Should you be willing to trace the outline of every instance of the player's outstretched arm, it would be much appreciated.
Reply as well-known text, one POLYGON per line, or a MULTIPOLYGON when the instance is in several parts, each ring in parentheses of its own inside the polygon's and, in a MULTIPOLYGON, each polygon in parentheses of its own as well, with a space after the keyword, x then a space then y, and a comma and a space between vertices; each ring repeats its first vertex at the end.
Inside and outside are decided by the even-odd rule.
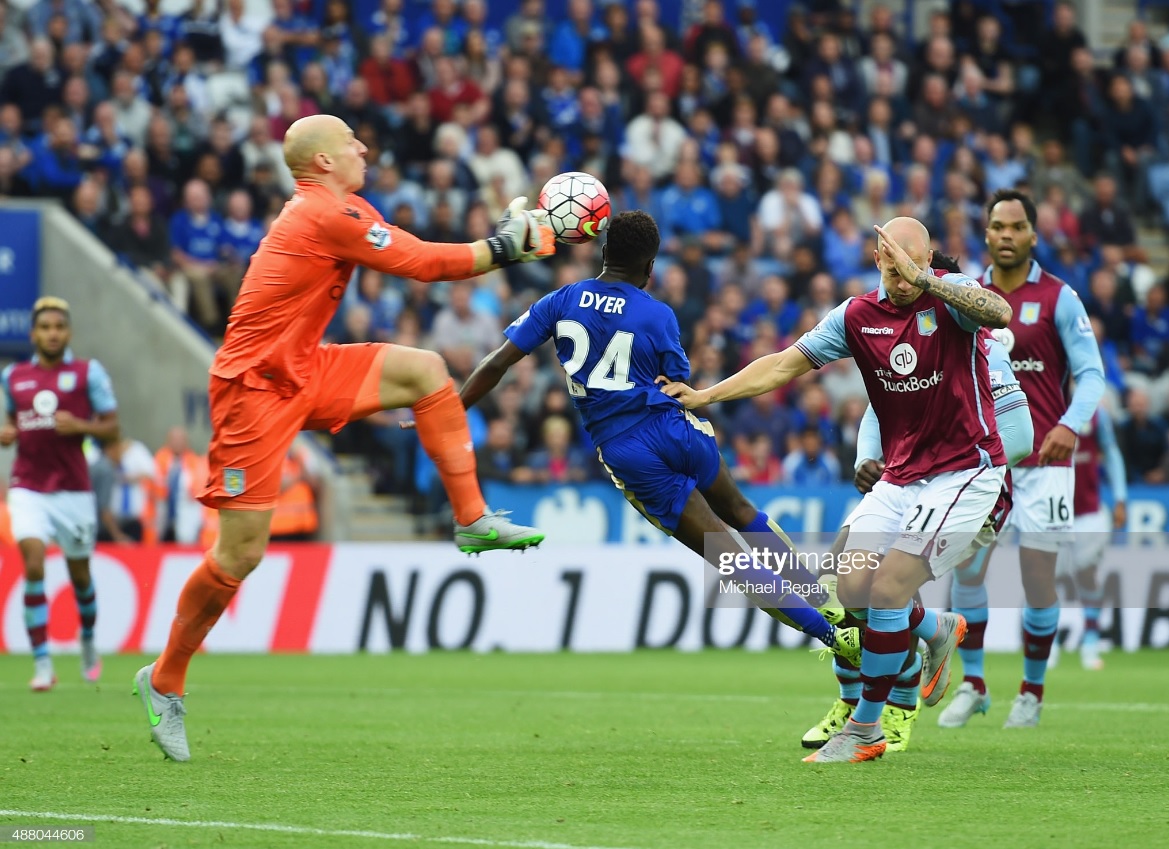
POLYGON ((474 370, 460 390, 460 396, 465 408, 469 409, 493 389, 512 366, 527 354, 509 340, 486 357, 474 370))
POLYGON ((343 260, 392 275, 429 282, 467 279, 505 265, 542 259, 555 254, 555 237, 542 212, 526 210, 526 198, 515 198, 501 218, 494 236, 473 243, 451 244, 425 242, 405 231, 387 225, 370 205, 360 198, 354 198, 351 204, 342 208, 323 230, 333 255, 343 260))
POLYGON ((677 398, 688 410, 724 401, 752 397, 777 389, 811 370, 814 365, 803 352, 793 346, 780 352, 759 358, 734 375, 706 389, 694 390, 685 383, 669 382, 661 390, 671 397, 677 398))
POLYGON ((1008 325, 1012 316, 1011 308, 1004 298, 966 277, 969 283, 955 282, 937 277, 925 269, 921 269, 898 243, 888 235, 880 225, 873 225, 880 238, 880 249, 887 258, 893 262, 902 278, 923 291, 930 292, 964 316, 979 325, 992 328, 1003 328, 1008 325))

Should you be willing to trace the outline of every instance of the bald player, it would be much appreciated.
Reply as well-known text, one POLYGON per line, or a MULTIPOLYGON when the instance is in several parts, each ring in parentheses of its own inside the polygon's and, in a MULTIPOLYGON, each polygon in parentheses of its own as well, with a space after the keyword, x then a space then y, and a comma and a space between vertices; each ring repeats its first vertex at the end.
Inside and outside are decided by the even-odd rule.
POLYGON ((182 762, 190 758, 184 723, 183 693, 189 660, 265 552, 285 454, 299 431, 325 429, 336 432, 348 423, 381 410, 412 406, 422 447, 434 461, 453 506, 456 544, 465 552, 524 548, 542 542, 543 535, 487 509, 479 487, 465 411, 442 359, 437 353, 384 344, 320 345, 356 266, 423 281, 467 279, 505 265, 542 259, 554 253, 554 234, 538 214, 525 210, 526 198, 513 199, 492 237, 469 244, 430 244, 388 224, 355 192, 365 184, 365 147, 342 120, 321 114, 295 121, 284 139, 284 157, 296 181, 295 191, 255 253, 228 322, 225 340, 210 369, 210 408, 212 429, 207 480, 199 499, 219 513, 219 537, 183 587, 166 647, 157 661, 138 671, 134 685, 147 714, 152 737, 168 758, 182 762))
POLYGON ((922 689, 923 699, 940 698, 948 685, 952 653, 965 632, 965 621, 955 614, 938 614, 910 604, 917 588, 955 568, 994 506, 1004 479, 1006 458, 997 432, 986 350, 977 340, 980 327, 1004 327, 1012 314, 1005 300, 962 274, 933 275, 929 270, 932 257, 928 230, 914 218, 897 218, 876 229, 879 238, 875 259, 882 275, 877 291, 846 300, 789 349, 761 358, 720 383, 699 392, 681 383, 668 384, 663 390, 690 408, 767 393, 835 360, 854 357, 880 423, 885 467, 881 478, 844 523, 851 528, 846 546, 854 568, 839 574, 837 590, 841 604, 849 608, 868 608, 861 667, 862 694, 845 727, 805 761, 823 763, 861 762, 883 756, 886 746, 880 715, 910 650, 911 633, 927 641, 927 682, 922 689))

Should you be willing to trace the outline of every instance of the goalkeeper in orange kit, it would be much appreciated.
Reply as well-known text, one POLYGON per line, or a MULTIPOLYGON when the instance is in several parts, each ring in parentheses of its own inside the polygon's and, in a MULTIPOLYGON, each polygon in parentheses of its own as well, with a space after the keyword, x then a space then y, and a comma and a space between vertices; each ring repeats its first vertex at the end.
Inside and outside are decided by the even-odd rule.
POLYGON ((183 587, 167 644, 158 660, 137 672, 134 685, 147 713, 153 739, 173 761, 190 760, 184 722, 183 694, 189 661, 249 573, 260 563, 266 548, 285 455, 299 430, 340 428, 380 410, 412 406, 422 447, 435 463, 454 510, 456 544, 465 552, 526 548, 544 540, 536 529, 513 524, 501 513, 488 510, 480 490, 465 411, 442 359, 437 353, 386 344, 320 345, 356 265, 423 281, 466 279, 509 264, 541 259, 554 254, 554 235, 540 212, 526 211, 526 198, 514 199, 500 221, 495 236, 469 244, 430 244, 388 224, 355 192, 365 184, 365 147, 339 118, 318 114, 295 121, 284 139, 284 158, 297 181, 296 189, 253 257, 229 321, 225 339, 210 369, 210 409, 213 434, 209 450, 209 477, 199 499, 219 512, 219 537, 183 587))

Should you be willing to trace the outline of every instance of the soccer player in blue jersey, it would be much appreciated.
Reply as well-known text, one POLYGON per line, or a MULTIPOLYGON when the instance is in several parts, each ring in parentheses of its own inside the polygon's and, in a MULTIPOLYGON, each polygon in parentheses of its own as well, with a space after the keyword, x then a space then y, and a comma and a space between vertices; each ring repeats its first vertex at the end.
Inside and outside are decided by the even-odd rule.
MULTIPOLYGON (((685 410, 679 402, 661 392, 656 382, 660 375, 672 380, 688 380, 691 368, 679 340, 679 324, 671 308, 646 293, 661 238, 653 217, 639 210, 616 215, 609 227, 602 271, 597 277, 566 286, 543 297, 504 331, 508 341, 481 362, 459 393, 468 409, 495 387, 510 367, 549 339, 554 339, 557 355, 567 375, 568 390, 602 461, 618 488, 649 522, 702 556, 707 540, 717 539, 733 553, 740 553, 722 523, 743 532, 774 534, 788 551, 793 545, 780 528, 741 493, 720 456, 711 424, 685 410)), ((859 631, 837 628, 803 598, 779 591, 769 596, 752 595, 753 601, 769 614, 822 641, 840 655, 859 663, 859 631)), ((814 576, 789 568, 785 575, 794 583, 816 583, 814 576)))

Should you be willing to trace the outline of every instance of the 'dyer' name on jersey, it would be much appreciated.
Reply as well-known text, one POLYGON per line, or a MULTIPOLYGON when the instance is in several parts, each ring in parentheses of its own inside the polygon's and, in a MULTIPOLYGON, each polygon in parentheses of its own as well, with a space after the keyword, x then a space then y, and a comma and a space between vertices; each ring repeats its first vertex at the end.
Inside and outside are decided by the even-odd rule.
POLYGON ((555 339, 557 357, 565 371, 569 392, 594 443, 601 444, 665 410, 679 407, 678 402, 663 394, 655 383, 658 374, 681 380, 689 379, 689 363, 680 343, 678 322, 672 309, 630 284, 589 279, 563 287, 543 297, 504 331, 509 340, 527 354, 549 339, 555 339))

